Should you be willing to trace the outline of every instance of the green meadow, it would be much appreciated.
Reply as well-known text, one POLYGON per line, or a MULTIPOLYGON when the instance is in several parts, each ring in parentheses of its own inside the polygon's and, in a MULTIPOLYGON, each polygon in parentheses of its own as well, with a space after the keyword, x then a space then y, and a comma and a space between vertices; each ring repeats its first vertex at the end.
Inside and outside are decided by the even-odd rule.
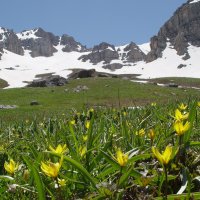
MULTIPOLYGON (((112 108, 143 106, 155 102, 160 105, 164 105, 172 102, 184 100, 191 98, 198 98, 199 91, 194 89, 187 89, 163 87, 152 84, 146 84, 136 83, 126 80, 115 78, 90 78, 86 79, 82 79, 70 81, 67 85, 62 87, 40 88, 28 88, 6 89, 0 90, 0 105, 16 105, 17 109, 2 109, 0 113, 0 120, 5 121, 24 119, 46 117, 66 113, 70 110, 94 107, 107 107, 112 108), (85 86, 89 89, 78 92, 73 91, 79 86, 85 86), (36 101, 40 104, 36 106, 29 105, 32 101, 36 101)), ((182 84, 182 79, 178 81, 174 82, 182 84)), ((198 79, 191 79, 195 82, 200 82, 198 79)))
POLYGON ((44 200, 48 199, 63 200, 93 200, 170 199, 200 199, 200 159, 199 155, 200 145, 199 133, 200 127, 200 109, 199 90, 188 88, 160 87, 153 82, 166 83, 172 82, 186 87, 199 87, 199 79, 174 78, 154 80, 149 84, 136 83, 126 80, 115 78, 89 78, 74 80, 62 87, 4 89, 0 89, 0 105, 17 105, 15 109, 0 109, 0 132, 1 136, 0 145, 0 199, 35 199, 44 200), (74 91, 81 87, 86 90, 74 91), (30 105, 34 101, 39 105, 30 105))

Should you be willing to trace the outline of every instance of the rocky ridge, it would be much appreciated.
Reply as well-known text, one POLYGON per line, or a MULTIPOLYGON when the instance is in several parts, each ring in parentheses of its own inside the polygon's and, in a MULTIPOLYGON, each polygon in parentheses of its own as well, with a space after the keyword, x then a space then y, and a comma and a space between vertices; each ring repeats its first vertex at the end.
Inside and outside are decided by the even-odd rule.
POLYGON ((160 29, 157 35, 152 37, 150 43, 151 50, 148 54, 146 60, 148 62, 150 62, 160 57, 162 57, 162 53, 165 48, 166 48, 167 44, 167 42, 170 42, 174 48, 175 49, 176 49, 178 55, 184 55, 183 59, 187 59, 191 56, 188 53, 187 48, 189 44, 193 45, 194 46, 200 47, 200 1, 188 0, 188 2, 184 4, 179 8, 177 9, 173 15, 160 29))

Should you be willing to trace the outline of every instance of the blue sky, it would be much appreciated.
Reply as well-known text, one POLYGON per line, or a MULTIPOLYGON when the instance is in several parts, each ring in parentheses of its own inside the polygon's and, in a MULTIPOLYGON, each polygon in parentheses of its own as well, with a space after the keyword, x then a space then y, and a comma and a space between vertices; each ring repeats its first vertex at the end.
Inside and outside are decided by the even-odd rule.
POLYGON ((17 0, 6 0, 1 2, 0 21, 0 26, 12 29, 16 32, 20 32, 23 30, 29 30, 37 27, 41 27, 45 30, 53 33, 56 35, 68 34, 74 37, 75 39, 88 47, 90 47, 103 41, 116 45, 120 45, 128 43, 132 41, 138 44, 141 44, 149 41, 150 37, 156 34, 161 26, 169 19, 177 8, 188 0, 17 0))

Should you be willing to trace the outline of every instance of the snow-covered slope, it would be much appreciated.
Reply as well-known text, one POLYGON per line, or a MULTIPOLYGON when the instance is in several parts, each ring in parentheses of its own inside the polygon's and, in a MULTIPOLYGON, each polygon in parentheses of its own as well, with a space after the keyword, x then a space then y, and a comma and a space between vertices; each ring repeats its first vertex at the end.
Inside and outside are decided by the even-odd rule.
POLYGON ((116 73, 121 74, 129 73, 132 74, 142 74, 137 78, 143 78, 147 79, 149 78, 170 77, 189 77, 200 78, 200 65, 199 61, 200 53, 200 48, 191 45, 188 47, 188 51, 191 58, 187 60, 181 59, 185 56, 181 56, 177 55, 177 51, 173 49, 169 42, 168 44, 167 42, 167 46, 166 48, 163 52, 163 54, 162 58, 159 58, 152 62, 146 63, 142 61, 143 62, 139 62, 133 66, 125 66, 121 69, 117 70, 116 73))
MULTIPOLYGON (((71 69, 78 68, 87 69, 91 69, 95 68, 97 72, 98 71, 111 73, 118 74, 142 74, 137 78, 143 78, 170 77, 193 77, 200 78, 200 65, 199 61, 200 53, 200 48, 191 45, 187 48, 191 59, 185 60, 182 59, 183 56, 176 55, 178 54, 168 42, 167 47, 163 52, 163 56, 152 62, 148 63, 142 61, 132 64, 129 66, 124 66, 120 69, 113 71, 106 69, 102 68, 103 64, 101 63, 94 65, 88 61, 87 62, 83 62, 77 59, 81 56, 87 53, 71 52, 67 53, 62 51, 62 46, 58 46, 56 47, 58 51, 51 57, 40 57, 32 58, 27 50, 25 51, 25 55, 21 56, 5 50, 0 62, 0 77, 8 82, 9 88, 18 87, 24 87, 28 81, 31 81, 36 78, 34 77, 39 74, 54 73, 61 76, 66 77, 71 73, 71 69)), ((138 46, 144 51, 149 51, 149 44, 148 43, 138 46)), ((119 59, 111 62, 118 63, 124 63, 119 59)), ((124 47, 123 46, 120 48, 122 52, 124 47)))

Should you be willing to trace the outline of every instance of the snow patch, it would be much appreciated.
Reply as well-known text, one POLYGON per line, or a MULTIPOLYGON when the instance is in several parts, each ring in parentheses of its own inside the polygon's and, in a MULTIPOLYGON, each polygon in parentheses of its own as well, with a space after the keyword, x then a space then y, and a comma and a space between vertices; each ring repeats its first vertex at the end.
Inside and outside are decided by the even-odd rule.
POLYGON ((194 0, 190 2, 190 4, 200 2, 200 0, 194 0))
POLYGON ((37 29, 33 29, 35 30, 31 30, 20 32, 22 33, 17 33, 18 38, 22 40, 31 39, 35 39, 40 38, 35 35, 35 33, 39 30, 37 29))
POLYGON ((141 50, 143 53, 148 54, 150 52, 151 48, 150 47, 150 43, 148 42, 149 43, 145 43, 137 46, 141 49, 141 50))

